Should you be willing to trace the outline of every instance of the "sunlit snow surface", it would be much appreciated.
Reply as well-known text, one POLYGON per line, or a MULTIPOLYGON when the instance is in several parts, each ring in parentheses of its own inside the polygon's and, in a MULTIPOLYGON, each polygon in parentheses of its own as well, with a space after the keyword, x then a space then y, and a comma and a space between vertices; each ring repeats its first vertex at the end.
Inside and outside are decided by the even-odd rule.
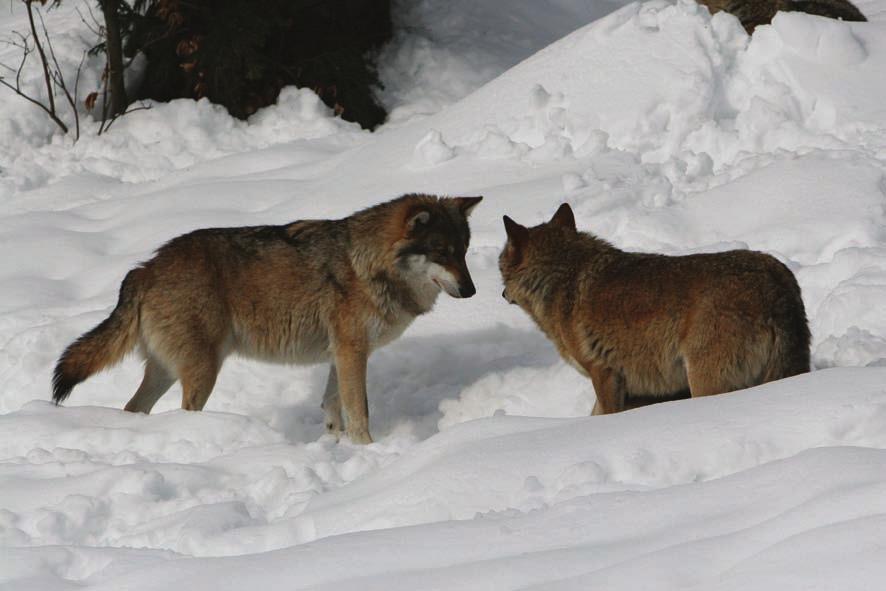
MULTIPOLYGON (((241 123, 207 102, 180 101, 127 115, 99 138, 88 120, 80 143, 58 136, 37 109, 0 88, 0 410, 0 586, 12 590, 94 589, 600 589, 871 590, 886 582, 886 158, 886 2, 858 2, 871 23, 844 23, 798 14, 781 14, 749 38, 735 20, 686 2, 621 5, 573 0, 424 2, 407 3, 394 41, 380 53, 381 99, 392 113, 391 122, 372 135, 334 117, 308 90, 286 89, 277 104, 241 123), (148 417, 120 411, 140 380, 141 366, 135 357, 79 386, 63 409, 48 403, 51 368, 64 346, 109 314, 124 273, 167 239, 198 227, 251 225, 333 217, 412 191, 486 196, 473 215, 469 262, 479 293, 470 300, 439 299, 437 308, 369 361, 372 445, 360 447, 325 436, 319 406, 327 368, 276 366, 230 359, 204 413, 184 413, 177 385, 148 417), (592 385, 566 365, 520 310, 503 302, 496 258, 504 240, 502 213, 529 225, 547 219, 564 200, 573 205, 579 226, 626 248, 675 254, 749 247, 777 255, 796 272, 809 313, 816 373, 729 395, 659 405, 608 417, 588 417, 594 398, 592 385)), ((47 15, 62 66, 71 72, 91 39, 71 1, 47 15)), ((26 22, 18 1, 0 3, 1 30, 23 29, 26 22)), ((91 91, 99 81, 100 59, 88 60, 81 84, 91 91)), ((29 70, 24 84, 37 92, 38 71, 29 70)), ((0 61, 14 64, 14 50, 1 48, 0 61)))

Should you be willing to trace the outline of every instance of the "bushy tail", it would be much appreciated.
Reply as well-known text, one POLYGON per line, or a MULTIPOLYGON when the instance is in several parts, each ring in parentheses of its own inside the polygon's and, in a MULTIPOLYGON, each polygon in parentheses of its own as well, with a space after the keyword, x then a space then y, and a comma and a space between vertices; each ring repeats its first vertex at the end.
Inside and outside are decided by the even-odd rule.
POLYGON ((809 372, 811 368, 810 351, 810 344, 811 336, 804 321, 802 328, 798 326, 787 330, 775 330, 773 354, 764 376, 763 383, 809 372))
POLYGON ((800 288, 793 274, 785 266, 780 278, 785 295, 774 307, 775 316, 779 321, 773 332, 774 341, 769 365, 765 372, 763 381, 767 382, 805 373, 811 370, 810 350, 811 342, 811 335, 800 288))
POLYGON ((92 375, 120 361, 137 344, 139 329, 138 324, 140 296, 140 281, 142 269, 138 268, 129 272, 122 283, 117 304, 111 315, 97 326, 80 337, 65 350, 56 365, 53 377, 53 401, 58 405, 67 398, 75 386, 92 375))

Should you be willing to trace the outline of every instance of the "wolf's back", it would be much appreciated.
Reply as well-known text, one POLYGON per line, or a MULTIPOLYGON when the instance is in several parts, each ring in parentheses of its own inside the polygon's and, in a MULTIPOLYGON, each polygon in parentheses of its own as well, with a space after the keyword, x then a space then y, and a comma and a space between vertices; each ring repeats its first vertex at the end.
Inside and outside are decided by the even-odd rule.
POLYGON ((55 368, 52 382, 53 392, 52 399, 57 405, 68 397, 75 386, 92 375, 120 361, 138 342, 138 323, 141 282, 144 269, 136 268, 127 274, 121 285, 117 304, 111 315, 94 328, 80 337, 63 352, 55 368))

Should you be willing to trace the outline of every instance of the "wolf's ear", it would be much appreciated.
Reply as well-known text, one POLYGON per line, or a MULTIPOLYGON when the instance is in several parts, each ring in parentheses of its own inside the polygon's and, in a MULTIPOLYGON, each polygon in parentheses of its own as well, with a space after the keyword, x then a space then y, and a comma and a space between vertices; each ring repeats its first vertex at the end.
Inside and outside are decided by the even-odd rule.
POLYGON ((426 225, 429 221, 431 216, 430 212, 426 210, 421 210, 412 214, 407 221, 407 231, 411 232, 420 226, 426 225))
POLYGON ((563 203, 559 208, 552 218, 549 223, 553 225, 559 226, 576 232, 576 224, 574 215, 569 203, 563 203))
POLYGON ((483 197, 481 196, 473 196, 471 197, 457 197, 453 199, 458 209, 466 219, 470 214, 475 206, 479 204, 483 197))
POLYGON ((508 240, 509 247, 513 246, 516 250, 520 250, 528 242, 529 236, 529 232, 527 228, 519 224, 509 217, 508 215, 503 216, 503 220, 508 240))

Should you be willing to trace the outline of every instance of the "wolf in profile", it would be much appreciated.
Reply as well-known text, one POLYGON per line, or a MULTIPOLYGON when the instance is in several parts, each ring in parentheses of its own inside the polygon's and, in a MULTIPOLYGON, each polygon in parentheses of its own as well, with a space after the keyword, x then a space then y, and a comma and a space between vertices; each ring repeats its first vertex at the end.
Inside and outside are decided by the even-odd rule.
POLYGON ((810 371, 810 333, 799 286, 790 270, 769 254, 745 250, 680 256, 625 252, 595 236, 577 231, 572 209, 564 203, 549 222, 528 229, 505 216, 504 221, 508 239, 499 260, 504 285, 503 298, 523 308, 555 344, 563 358, 592 380, 597 399, 593 414, 613 414, 633 405, 633 398, 670 398, 688 390, 692 397, 725 393, 810 371))
POLYGON ((698 0, 698 3, 707 6, 711 14, 722 11, 735 15, 749 34, 753 33, 756 26, 769 24, 777 12, 800 12, 847 21, 867 21, 866 17, 848 0, 698 0))
POLYGON ((67 398, 73 387, 95 373, 120 361, 129 351, 138 348, 145 359, 144 380, 124 409, 147 413, 177 379, 183 384, 182 409, 203 409, 224 360, 231 353, 274 362, 305 364, 330 361, 331 367, 323 403, 327 429, 335 434, 345 433, 353 442, 370 443, 366 386, 367 359, 372 351, 398 338, 416 317, 431 310, 441 289, 456 299, 471 297, 476 291, 465 261, 470 235, 467 217, 483 197, 444 198, 413 193, 372 207, 340 220, 305 220, 279 226, 201 229, 176 238, 160 248, 152 259, 130 271, 122 282, 117 306, 107 319, 75 341, 62 354, 53 373, 53 399, 58 404, 67 398))

